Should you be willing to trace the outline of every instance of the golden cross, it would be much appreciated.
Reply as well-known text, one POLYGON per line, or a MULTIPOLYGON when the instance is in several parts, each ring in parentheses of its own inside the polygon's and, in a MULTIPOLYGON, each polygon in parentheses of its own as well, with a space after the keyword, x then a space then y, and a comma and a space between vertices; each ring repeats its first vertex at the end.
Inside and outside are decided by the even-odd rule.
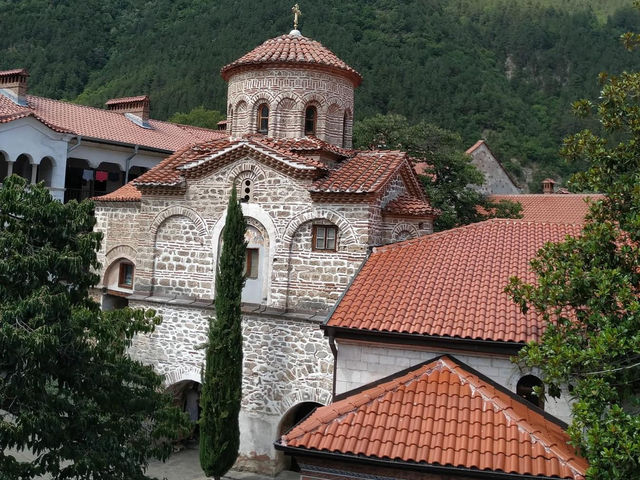
POLYGON ((294 30, 298 30, 298 24, 299 18, 302 14, 298 4, 296 3, 292 9, 292 11, 294 15, 294 30))

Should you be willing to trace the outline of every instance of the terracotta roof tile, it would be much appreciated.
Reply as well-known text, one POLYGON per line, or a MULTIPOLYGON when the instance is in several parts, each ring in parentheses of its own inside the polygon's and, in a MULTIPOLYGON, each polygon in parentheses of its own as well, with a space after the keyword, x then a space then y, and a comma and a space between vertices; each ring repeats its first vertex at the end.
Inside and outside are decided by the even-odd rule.
POLYGON ((546 242, 562 241, 566 235, 579 235, 582 225, 531 222, 520 220, 495 219, 375 249, 337 306, 326 326, 360 330, 521 343, 539 339, 545 325, 544 321, 533 313, 524 315, 504 291, 510 277, 516 275, 528 282, 536 280, 528 263, 546 242))
POLYGON ((358 151, 355 156, 343 162, 338 168, 334 170, 326 177, 314 183, 310 190, 312 192, 337 193, 368 193, 378 191, 398 170, 402 164, 408 161, 406 153, 398 151, 358 151))
POLYGON ((321 407, 283 436, 279 443, 283 446, 395 461, 516 474, 578 480, 584 479, 587 463, 566 443, 570 440, 559 422, 531 407, 524 401, 449 356, 443 356, 360 389, 325 407, 321 407))
POLYGON ((222 77, 228 81, 234 71, 242 67, 268 65, 299 65, 329 69, 350 77, 357 87, 363 79, 360 74, 341 60, 332 52, 318 42, 301 35, 293 35, 289 34, 270 39, 235 61, 223 67, 221 71, 222 77))
POLYGON ((326 168, 323 163, 308 157, 295 153, 280 146, 277 141, 260 136, 252 136, 244 139, 234 140, 227 137, 203 143, 182 149, 136 179, 133 183, 138 186, 145 185, 149 186, 156 185, 173 186, 181 183, 190 170, 196 172, 205 170, 209 165, 215 165, 227 153, 240 148, 247 148, 256 150, 260 153, 272 159, 275 164, 287 169, 313 172, 326 168))
POLYGON ((149 97, 146 95, 142 95, 140 96, 123 97, 117 98, 113 98, 106 101, 104 105, 115 105, 123 103, 138 102, 142 102, 149 101, 149 97))
POLYGON ((120 113, 31 95, 27 96, 28 107, 22 107, 0 94, 0 123, 4 123, 28 116, 32 116, 56 131, 78 135, 89 138, 142 146, 170 152, 186 146, 226 136, 224 132, 196 127, 182 125, 150 119, 148 123, 151 128, 145 128, 136 124, 120 113))
POLYGON ((383 210, 383 214, 392 215, 405 215, 416 216, 436 215, 440 214, 439 210, 431 206, 428 202, 423 199, 412 197, 407 195, 403 195, 388 203, 387 205, 383 210))
POLYGON ((583 223, 589 208, 589 201, 601 199, 603 195, 595 194, 521 194, 519 195, 494 195, 489 198, 494 201, 507 200, 520 203, 523 207, 521 212, 524 220, 540 222, 569 223, 583 223))
POLYGON ((329 143, 312 136, 307 136, 300 138, 294 138, 278 139, 276 144, 280 147, 291 151, 301 153, 322 151, 336 154, 337 156, 348 157, 355 155, 355 150, 342 148, 329 143))
POLYGON ((131 181, 123 186, 116 190, 112 192, 105 195, 92 198, 96 201, 109 202, 139 202, 141 198, 141 193, 131 181))

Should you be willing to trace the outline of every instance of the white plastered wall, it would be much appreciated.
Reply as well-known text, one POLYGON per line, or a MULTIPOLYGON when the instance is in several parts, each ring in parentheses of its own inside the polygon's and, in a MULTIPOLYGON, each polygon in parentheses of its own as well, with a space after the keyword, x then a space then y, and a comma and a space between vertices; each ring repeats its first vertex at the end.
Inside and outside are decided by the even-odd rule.
POLYGON ((9 162, 15 162, 20 155, 25 154, 29 156, 34 164, 38 165, 46 156, 52 160, 53 167, 50 190, 53 196, 61 201, 64 197, 64 188, 66 165, 66 158, 69 136, 55 132, 34 118, 28 117, 0 125, 0 150, 9 162))
MULTIPOLYGON (((436 348, 412 349, 406 346, 400 347, 347 342, 337 340, 338 348, 338 359, 336 369, 336 395, 362 386, 434 358, 439 355, 448 354, 478 371, 514 393, 519 379, 528 374, 537 372, 523 372, 506 355, 488 354, 465 352, 454 352, 436 348)), ((544 410, 566 422, 570 421, 570 407, 569 398, 566 394, 557 400, 547 397, 544 410)))

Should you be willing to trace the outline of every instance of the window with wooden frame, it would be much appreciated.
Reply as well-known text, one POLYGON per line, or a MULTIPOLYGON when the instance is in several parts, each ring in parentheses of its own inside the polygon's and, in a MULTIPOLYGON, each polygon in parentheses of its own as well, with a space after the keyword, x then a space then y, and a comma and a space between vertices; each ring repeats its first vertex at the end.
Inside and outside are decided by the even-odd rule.
POLYGON ((316 135, 317 113, 317 108, 314 106, 308 106, 305 111, 305 122, 304 131, 305 135, 316 135))
POLYGON ((122 288, 133 288, 134 272, 134 264, 127 262, 121 262, 119 265, 119 275, 118 286, 122 288))
POLYGON ((245 278, 252 279, 258 278, 259 270, 259 248, 246 248, 245 267, 245 278))
POLYGON ((263 103, 258 106, 257 129, 257 133, 268 134, 269 120, 269 108, 267 104, 263 103))
POLYGON ((337 227, 324 225, 313 225, 312 234, 312 250, 317 251, 336 251, 337 239, 337 227))

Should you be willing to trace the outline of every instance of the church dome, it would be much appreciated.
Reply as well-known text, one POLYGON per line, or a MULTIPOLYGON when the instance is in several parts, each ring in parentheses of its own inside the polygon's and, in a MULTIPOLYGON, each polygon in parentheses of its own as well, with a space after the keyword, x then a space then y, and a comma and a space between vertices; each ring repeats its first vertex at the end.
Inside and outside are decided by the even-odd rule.
POLYGON ((274 66, 299 66, 324 70, 344 76, 350 79, 357 88, 362 81, 361 75, 320 43, 303 36, 295 30, 289 34, 270 39, 235 61, 222 68, 221 75, 227 82, 234 73, 245 70, 249 67, 274 66))

